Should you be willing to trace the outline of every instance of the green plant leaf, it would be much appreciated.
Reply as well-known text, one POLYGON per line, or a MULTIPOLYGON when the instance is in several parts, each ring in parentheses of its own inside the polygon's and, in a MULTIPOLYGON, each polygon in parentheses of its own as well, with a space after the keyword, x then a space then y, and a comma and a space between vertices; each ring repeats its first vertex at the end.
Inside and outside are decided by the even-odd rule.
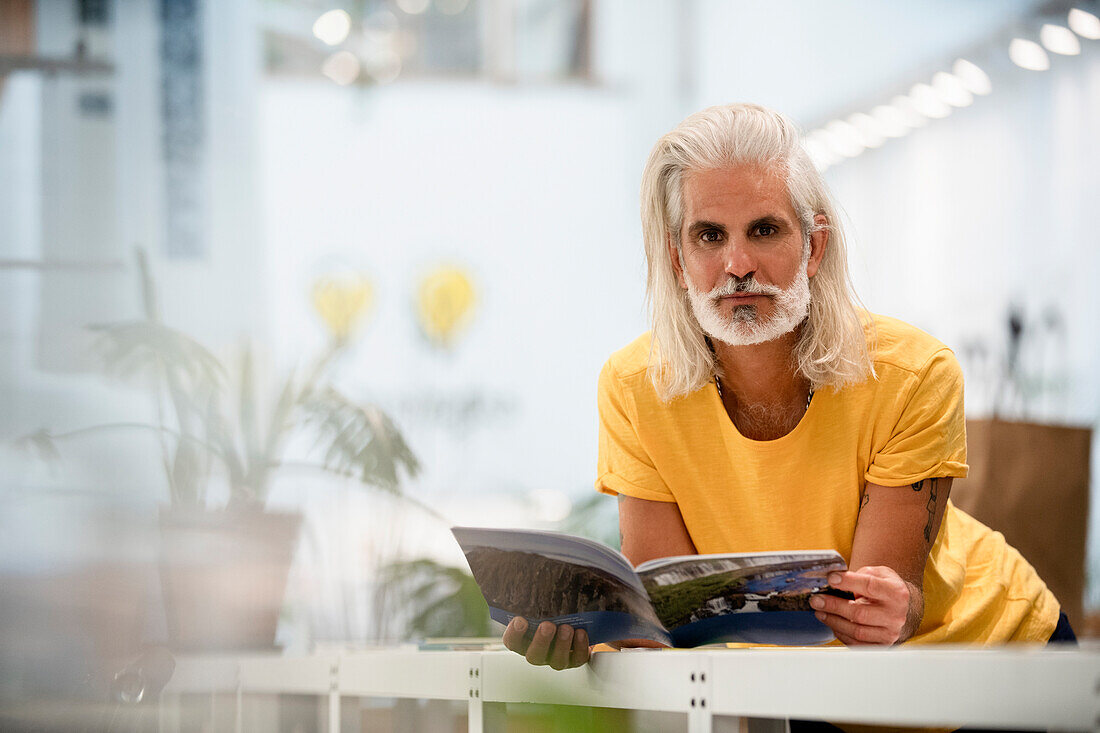
POLYGON ((296 372, 292 370, 284 384, 272 414, 264 449, 264 454, 269 464, 275 460, 280 449, 286 432, 292 427, 291 415, 294 407, 298 400, 295 378, 296 372))
POLYGON ((142 306, 147 320, 151 322, 159 322, 159 305, 157 301, 157 292, 148 261, 147 253, 143 247, 136 247, 135 252, 142 298, 142 306))
POLYGON ((226 471, 229 482, 232 502, 237 487, 245 484, 245 472, 237 446, 234 441, 231 429, 221 408, 220 393, 214 392, 209 395, 203 418, 203 423, 210 443, 213 447, 213 452, 221 461, 226 471))
POLYGON ((203 506, 204 490, 208 477, 202 469, 202 451, 193 440, 181 440, 177 445, 171 472, 171 484, 175 503, 185 506, 203 506))
POLYGON ((491 634, 491 624, 487 605, 473 577, 462 569, 443 565, 431 559, 421 558, 413 560, 391 563, 382 570, 381 580, 393 594, 394 602, 408 618, 406 635, 417 637, 482 637, 491 634))
POLYGON ((599 542, 615 549, 619 549, 620 542, 618 530, 618 505, 614 498, 592 491, 583 499, 573 505, 568 516, 559 522, 556 529, 568 534, 579 535, 599 542))
POLYGON ((217 358, 198 342, 183 333, 156 322, 143 320, 89 326, 100 335, 94 347, 104 361, 105 370, 109 375, 124 379, 143 377, 154 380, 162 376, 159 368, 170 367, 190 385, 222 385, 225 377, 225 369, 217 358))
POLYGON ((267 482, 268 465, 261 452, 256 399, 252 352, 250 345, 246 344, 243 349, 239 383, 239 417, 243 449, 242 456, 245 472, 245 485, 252 500, 262 502, 261 494, 267 482))
POLYGON ((337 473, 353 475, 362 483, 378 486, 393 493, 399 493, 399 470, 414 477, 420 468, 418 462, 399 431, 387 415, 374 406, 357 404, 329 385, 322 389, 309 392, 302 402, 306 423, 314 426, 318 433, 317 445, 324 448, 323 467, 337 473))

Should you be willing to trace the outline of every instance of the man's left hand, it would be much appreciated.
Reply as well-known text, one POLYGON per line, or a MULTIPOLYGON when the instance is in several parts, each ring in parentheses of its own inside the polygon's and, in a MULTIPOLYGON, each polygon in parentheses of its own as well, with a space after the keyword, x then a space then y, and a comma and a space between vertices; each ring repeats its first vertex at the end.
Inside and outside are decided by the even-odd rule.
POLYGON ((868 566, 857 570, 830 574, 828 580, 833 588, 851 592, 856 600, 848 600, 825 594, 814 595, 810 602, 817 618, 831 628, 838 639, 846 645, 872 644, 889 645, 901 641, 908 617, 912 591, 910 587, 892 568, 882 566, 868 566))

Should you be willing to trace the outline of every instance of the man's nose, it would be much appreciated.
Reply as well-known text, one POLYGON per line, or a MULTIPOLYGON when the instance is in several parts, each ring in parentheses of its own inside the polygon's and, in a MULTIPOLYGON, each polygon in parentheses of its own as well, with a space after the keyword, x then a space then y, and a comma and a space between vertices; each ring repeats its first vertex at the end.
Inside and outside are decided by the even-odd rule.
POLYGON ((742 279, 756 270, 756 260, 749 244, 737 238, 731 238, 727 243, 723 253, 723 264, 725 273, 742 279))

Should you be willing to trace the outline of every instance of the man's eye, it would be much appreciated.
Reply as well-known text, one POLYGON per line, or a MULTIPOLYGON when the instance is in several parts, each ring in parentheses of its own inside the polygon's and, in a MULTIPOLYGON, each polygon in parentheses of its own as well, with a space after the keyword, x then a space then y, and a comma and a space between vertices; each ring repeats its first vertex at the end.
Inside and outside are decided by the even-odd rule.
POLYGON ((771 225, 759 225, 756 230, 757 234, 761 236, 772 236, 778 232, 777 228, 771 225))
POLYGON ((702 233, 700 237, 702 241, 712 243, 720 241, 721 237, 720 232, 713 230, 709 230, 702 233))

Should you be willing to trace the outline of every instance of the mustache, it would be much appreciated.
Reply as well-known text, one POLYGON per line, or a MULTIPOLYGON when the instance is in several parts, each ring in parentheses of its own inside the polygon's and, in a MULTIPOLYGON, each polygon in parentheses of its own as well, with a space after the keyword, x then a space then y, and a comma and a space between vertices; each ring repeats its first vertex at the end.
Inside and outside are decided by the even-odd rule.
POLYGON ((727 282, 709 292, 708 297, 712 299, 716 299, 744 293, 771 296, 776 296, 782 294, 782 289, 776 286, 763 284, 756 281, 751 273, 742 278, 731 275, 727 282))

